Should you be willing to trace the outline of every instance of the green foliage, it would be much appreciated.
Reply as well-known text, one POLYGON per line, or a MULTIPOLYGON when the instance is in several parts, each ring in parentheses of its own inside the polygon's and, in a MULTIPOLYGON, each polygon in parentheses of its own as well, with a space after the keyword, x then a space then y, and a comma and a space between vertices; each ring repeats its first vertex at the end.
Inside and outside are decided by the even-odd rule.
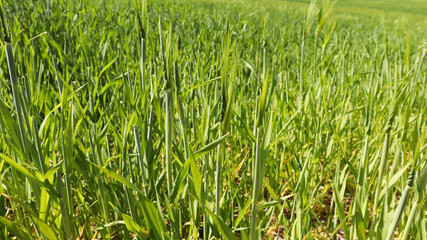
MULTIPOLYGON (((265 1, 256 3, 248 1, 171 1, 101 0, 17 1, 7 0, 1 4, 0 100, 0 239, 192 239, 326 239, 342 237, 349 239, 424 239, 427 234, 426 196, 427 174, 426 156, 427 110, 426 21, 422 18, 370 17, 344 14, 343 1, 265 1)), ((365 7, 377 12, 378 1, 374 1, 365 7)), ((386 9, 401 6, 394 0, 386 9)), ((417 9, 414 16, 421 15, 417 9)))

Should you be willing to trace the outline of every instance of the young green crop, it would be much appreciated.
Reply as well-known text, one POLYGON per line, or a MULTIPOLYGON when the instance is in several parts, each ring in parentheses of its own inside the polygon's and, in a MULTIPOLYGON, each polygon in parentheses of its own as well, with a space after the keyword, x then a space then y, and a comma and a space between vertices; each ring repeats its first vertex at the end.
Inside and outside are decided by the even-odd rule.
MULTIPOLYGON (((0 239, 222 239, 394 239, 423 239, 427 236, 426 193, 427 174, 426 155, 427 113, 426 18, 417 8, 411 18, 407 8, 401 10, 407 18, 373 16, 380 11, 377 3, 366 5, 362 16, 356 5, 359 1, 314 1, 310 4, 296 2, 260 1, 256 2, 196 1, 115 1, 61 0, 57 1, 3 1, 1 6, 0 103, 0 239)), ((388 11, 399 3, 391 3, 382 9, 388 11)))

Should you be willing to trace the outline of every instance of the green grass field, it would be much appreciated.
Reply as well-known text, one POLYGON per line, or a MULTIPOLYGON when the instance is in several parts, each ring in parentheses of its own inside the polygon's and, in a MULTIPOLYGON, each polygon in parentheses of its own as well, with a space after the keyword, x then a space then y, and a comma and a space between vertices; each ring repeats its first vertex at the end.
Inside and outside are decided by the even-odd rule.
MULTIPOLYGON (((420 20, 420 19, 425 21, 427 16, 427 3, 423 0, 411 0, 407 1, 391 0, 392 1, 378 0, 369 1, 363 0, 339 0, 336 4, 334 11, 339 14, 352 14, 366 16, 382 17, 384 16, 394 18, 403 17, 415 19, 420 20)), ((308 7, 311 1, 309 0, 263 0, 263 2, 274 4, 277 6, 282 5, 292 5, 304 7, 308 7)), ((323 2, 319 0, 318 2, 323 2)))
POLYGON ((422 0, 400 1, 310 1, 275 0, 251 1, 206 1, 94 0, 21 1, 5 0, 1 2, 0 103, 0 239, 350 239, 427 239, 426 187, 427 183, 427 33, 427 7, 422 0))

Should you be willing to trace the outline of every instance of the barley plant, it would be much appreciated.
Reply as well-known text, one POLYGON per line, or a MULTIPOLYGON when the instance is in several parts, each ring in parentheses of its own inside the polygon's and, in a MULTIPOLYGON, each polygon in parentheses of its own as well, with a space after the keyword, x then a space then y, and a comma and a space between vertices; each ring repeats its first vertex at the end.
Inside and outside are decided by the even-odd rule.
POLYGON ((427 7, 413 0, 413 13, 395 1, 373 1, 358 9, 355 1, 288 1, 102 0, 43 0, 37 1, 1 0, 0 99, 0 239, 277 239, 427 239, 427 30, 427 7))

